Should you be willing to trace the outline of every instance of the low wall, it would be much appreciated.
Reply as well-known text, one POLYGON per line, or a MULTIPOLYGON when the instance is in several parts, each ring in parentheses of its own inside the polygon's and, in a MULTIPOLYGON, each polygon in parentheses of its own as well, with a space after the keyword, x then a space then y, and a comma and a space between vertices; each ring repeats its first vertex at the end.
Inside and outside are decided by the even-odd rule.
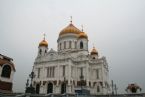
POLYGON ((18 93, 20 94, 16 93, 12 93, 6 94, 0 93, 0 97, 145 97, 145 93, 135 94, 126 94, 112 95, 84 95, 70 94, 38 94, 40 95, 36 94, 26 94, 18 93))

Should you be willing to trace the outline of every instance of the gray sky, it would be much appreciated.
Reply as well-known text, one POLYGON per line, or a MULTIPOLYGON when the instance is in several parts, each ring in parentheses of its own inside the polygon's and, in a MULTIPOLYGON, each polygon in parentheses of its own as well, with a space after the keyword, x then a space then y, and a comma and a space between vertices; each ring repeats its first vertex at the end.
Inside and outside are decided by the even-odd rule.
POLYGON ((81 28, 82 23, 84 26, 84 31, 88 34, 89 40, 89 49, 90 51, 94 43, 101 56, 106 56, 109 66, 110 81, 112 78, 117 85, 120 93, 124 93, 126 88, 129 83, 136 83, 142 87, 144 93, 145 91, 145 55, 145 0, 0 0, 0 53, 8 56, 13 58, 16 67, 16 71, 13 82, 14 82, 13 89, 16 92, 24 92, 26 80, 30 71, 31 73, 33 63, 36 56, 39 42, 43 39, 43 32, 45 32, 47 36, 46 38, 49 44, 49 48, 54 48, 56 51, 57 44, 57 40, 59 32, 65 27, 69 24, 71 14, 73 17, 73 23, 76 27, 81 28))

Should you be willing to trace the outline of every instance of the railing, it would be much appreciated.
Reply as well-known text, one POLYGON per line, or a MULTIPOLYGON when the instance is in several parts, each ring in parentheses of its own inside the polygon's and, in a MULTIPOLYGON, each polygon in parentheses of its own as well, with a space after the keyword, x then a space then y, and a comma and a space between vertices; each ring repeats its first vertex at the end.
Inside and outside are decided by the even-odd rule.
POLYGON ((135 94, 125 94, 111 95, 84 95, 70 94, 28 94, 18 93, 20 94, 16 93, 6 94, 0 93, 0 97, 145 97, 145 93, 135 94))

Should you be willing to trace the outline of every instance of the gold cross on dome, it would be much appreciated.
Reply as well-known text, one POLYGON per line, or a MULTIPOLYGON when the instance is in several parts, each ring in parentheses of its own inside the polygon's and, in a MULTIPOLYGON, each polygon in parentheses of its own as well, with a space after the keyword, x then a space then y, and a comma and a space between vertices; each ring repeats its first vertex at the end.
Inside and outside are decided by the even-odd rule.
POLYGON ((72 25, 72 16, 70 16, 70 22, 72 25))
POLYGON ((43 37, 44 41, 45 40, 46 34, 44 32, 43 37))
POLYGON ((83 31, 83 25, 81 25, 82 29, 82 33, 83 31))

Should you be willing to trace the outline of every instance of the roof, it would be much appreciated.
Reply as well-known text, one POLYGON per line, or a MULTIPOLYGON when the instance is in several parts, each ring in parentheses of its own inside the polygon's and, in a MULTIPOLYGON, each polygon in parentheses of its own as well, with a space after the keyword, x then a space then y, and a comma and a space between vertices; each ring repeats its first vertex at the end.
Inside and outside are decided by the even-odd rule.
POLYGON ((3 66, 4 64, 8 64, 12 66, 13 70, 16 71, 15 67, 12 61, 13 61, 13 59, 4 55, 0 54, 1 58, 0 56, 0 66, 3 66))

